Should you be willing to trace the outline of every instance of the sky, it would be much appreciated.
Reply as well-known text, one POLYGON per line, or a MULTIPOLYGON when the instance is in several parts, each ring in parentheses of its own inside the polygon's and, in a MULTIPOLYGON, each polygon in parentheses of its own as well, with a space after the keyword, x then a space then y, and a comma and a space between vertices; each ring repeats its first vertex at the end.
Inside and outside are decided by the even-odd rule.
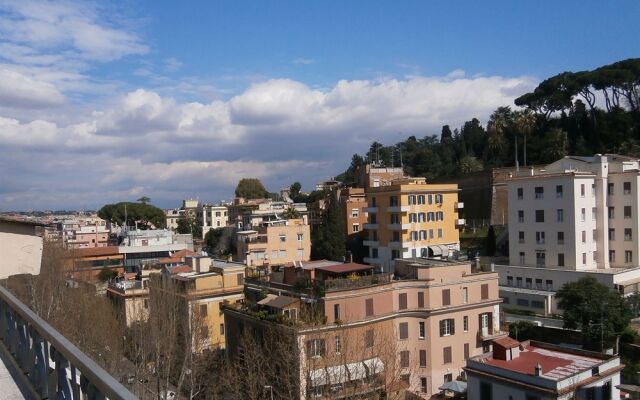
POLYGON ((535 88, 539 81, 562 71, 590 69, 622 59, 640 56, 637 26, 640 4, 637 0, 603 1, 342 1, 160 1, 124 0, 108 2, 0 0, 0 211, 23 210, 96 209, 109 202, 134 201, 143 195, 162 208, 177 207, 185 197, 211 203, 231 199, 237 181, 244 177, 258 177, 272 192, 299 180, 305 190, 344 171, 354 153, 364 154, 374 139, 390 145, 410 136, 438 135, 444 123, 455 128, 474 117, 485 123, 494 109, 535 88))

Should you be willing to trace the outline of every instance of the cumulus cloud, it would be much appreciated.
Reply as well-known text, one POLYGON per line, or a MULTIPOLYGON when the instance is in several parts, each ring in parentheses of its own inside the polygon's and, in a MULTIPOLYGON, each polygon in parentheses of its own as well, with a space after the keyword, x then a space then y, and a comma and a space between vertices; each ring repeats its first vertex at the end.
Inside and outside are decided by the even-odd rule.
POLYGON ((236 182, 243 177, 259 177, 272 191, 299 179, 307 189, 316 181, 330 177, 344 170, 352 153, 365 152, 372 140, 392 143, 402 138, 397 134, 422 136, 438 133, 443 123, 456 127, 475 116, 484 122, 496 107, 512 103, 514 97, 533 88, 537 82, 528 77, 466 76, 461 70, 441 77, 415 76, 403 79, 338 81, 332 88, 320 90, 290 79, 274 79, 254 84, 226 101, 182 102, 149 89, 134 90, 116 99, 107 107, 79 117, 80 121, 65 125, 46 120, 21 121, 13 118, 0 118, 0 145, 12 155, 0 161, 0 168, 16 179, 10 187, 24 186, 24 190, 12 190, 3 197, 14 199, 11 203, 0 199, 0 208, 13 207, 19 203, 43 207, 51 203, 59 207, 98 206, 106 199, 130 198, 130 193, 143 193, 171 207, 183 196, 197 196, 210 201, 230 197, 236 182), (33 190, 47 194, 36 201, 33 190), (75 192, 75 197, 68 198, 62 193, 75 192), (39 160, 32 166, 31 159, 39 160))
POLYGON ((40 108, 59 105, 64 102, 64 96, 59 92, 55 86, 47 82, 37 80, 17 72, 4 68, 0 68, 0 103, 6 106, 26 108, 40 108))

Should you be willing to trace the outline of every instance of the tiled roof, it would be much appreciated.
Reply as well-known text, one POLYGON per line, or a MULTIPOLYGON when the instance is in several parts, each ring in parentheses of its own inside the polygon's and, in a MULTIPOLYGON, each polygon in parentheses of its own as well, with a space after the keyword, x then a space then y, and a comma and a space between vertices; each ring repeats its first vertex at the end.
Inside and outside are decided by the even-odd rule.
POLYGON ((119 255, 119 246, 107 246, 105 247, 84 248, 72 250, 75 256, 82 257, 91 257, 102 256, 119 255))

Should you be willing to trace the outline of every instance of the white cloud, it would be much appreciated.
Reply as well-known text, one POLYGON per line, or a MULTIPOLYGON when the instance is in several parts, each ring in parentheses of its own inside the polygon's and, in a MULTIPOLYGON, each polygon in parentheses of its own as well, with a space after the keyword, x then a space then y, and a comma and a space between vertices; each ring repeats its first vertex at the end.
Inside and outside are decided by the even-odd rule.
POLYGON ((13 107, 26 108, 39 108, 59 105, 64 102, 64 96, 57 90, 55 86, 47 82, 41 81, 34 79, 15 71, 0 67, 0 104, 9 105, 13 107))
POLYGON ((164 60, 164 69, 170 72, 174 72, 180 69, 183 65, 183 63, 177 59, 173 57, 170 57, 164 60))
POLYGON ((309 65, 317 63, 317 60, 310 58, 305 58, 299 57, 301 58, 294 58, 296 59, 292 60, 292 64, 297 65, 309 65))

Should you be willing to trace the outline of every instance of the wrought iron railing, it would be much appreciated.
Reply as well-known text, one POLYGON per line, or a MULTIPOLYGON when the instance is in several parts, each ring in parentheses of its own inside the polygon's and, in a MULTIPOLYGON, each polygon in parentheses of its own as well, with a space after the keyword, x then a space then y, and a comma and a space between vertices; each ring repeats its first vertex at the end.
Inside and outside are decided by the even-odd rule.
POLYGON ((133 399, 137 398, 113 377, 13 295, 5 287, 0 287, 0 343, 14 360, 25 378, 23 383, 29 384, 32 393, 41 398, 70 400, 133 399))

